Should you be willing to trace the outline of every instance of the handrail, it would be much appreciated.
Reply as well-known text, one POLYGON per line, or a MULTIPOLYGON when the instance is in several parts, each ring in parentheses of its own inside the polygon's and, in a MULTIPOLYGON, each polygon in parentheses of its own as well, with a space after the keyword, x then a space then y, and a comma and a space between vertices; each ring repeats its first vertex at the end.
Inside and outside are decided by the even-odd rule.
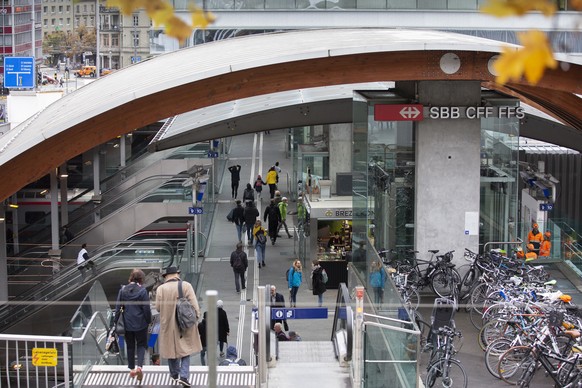
MULTIPOLYGON (((416 335, 420 335, 421 334, 420 330, 408 329, 403 328, 371 321, 363 321, 364 325, 368 325, 377 327, 384 328, 391 330, 403 332, 416 335)), ((363 313, 364 317, 367 317, 379 320, 383 319, 384 320, 401 324, 410 325, 414 326, 413 321, 406 321, 379 315, 371 314, 367 313, 363 313)))
POLYGON ((487 246, 491 244, 500 245, 506 245, 504 244, 511 245, 520 245, 524 242, 519 238, 516 239, 519 241, 500 242, 489 242, 485 243, 483 247, 483 251, 486 252, 487 250, 486 251, 487 246))
POLYGON ((345 358, 347 362, 352 359, 354 321, 353 312, 350 304, 352 301, 346 283, 340 283, 337 296, 335 307, 334 319, 332 327, 331 340, 334 344, 334 350, 338 359, 340 355, 334 341, 336 332, 338 329, 338 324, 340 317, 341 308, 346 308, 346 317, 345 328, 347 333, 346 340, 346 354, 345 358))

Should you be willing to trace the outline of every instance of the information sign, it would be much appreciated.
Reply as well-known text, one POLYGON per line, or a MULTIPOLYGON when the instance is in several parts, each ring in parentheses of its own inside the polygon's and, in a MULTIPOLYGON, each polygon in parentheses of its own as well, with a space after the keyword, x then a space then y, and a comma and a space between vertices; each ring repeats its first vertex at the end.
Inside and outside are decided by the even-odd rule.
POLYGON ((328 319, 328 308, 320 308, 271 308, 271 318, 274 319, 328 319))
POLYGON ((32 362, 33 366, 38 367, 50 367, 57 366, 57 358, 58 354, 56 348, 32 348, 32 362))
POLYGON ((423 120, 423 105, 419 104, 376 104, 374 107, 374 121, 419 121, 423 120))
POLYGON ((215 151, 213 151, 209 150, 207 153, 207 157, 210 158, 218 158, 219 156, 219 152, 215 151))
POLYGON ((195 215, 199 215, 203 214, 203 208, 201 207, 189 207, 189 214, 195 215))
POLYGON ((4 86, 7 88, 35 88, 35 62, 34 57, 9 57, 7 55, 4 59, 4 86))
POLYGON ((552 211, 553 209, 553 204, 549 203, 543 203, 539 205, 540 212, 541 211, 552 211))

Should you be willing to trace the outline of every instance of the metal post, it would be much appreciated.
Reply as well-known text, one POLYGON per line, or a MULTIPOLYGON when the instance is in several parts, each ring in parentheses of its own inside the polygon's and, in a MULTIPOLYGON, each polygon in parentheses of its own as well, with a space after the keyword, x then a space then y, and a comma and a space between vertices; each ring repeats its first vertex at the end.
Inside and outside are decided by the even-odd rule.
POLYGON ((206 326, 207 332, 207 352, 208 374, 208 386, 211 388, 215 388, 217 385, 217 352, 218 330, 218 313, 216 305, 217 299, 217 290, 208 290, 206 293, 207 304, 208 308, 207 317, 208 321, 206 326))
POLYGON ((362 384, 363 350, 363 307, 364 287, 362 286, 355 287, 356 293, 356 316, 354 338, 353 364, 353 388, 360 388, 362 384))
POLYGON ((265 329, 266 321, 266 299, 265 294, 266 290, 265 286, 258 286, 258 320, 259 318, 258 327, 259 351, 258 355, 259 365, 258 363, 259 371, 259 381, 260 387, 267 387, 267 359, 268 355, 266 353, 266 333, 264 333, 265 329))
POLYGON ((100 1, 96 0, 96 12, 95 27, 96 35, 96 61, 95 59, 96 72, 95 77, 99 79, 101 71, 100 56, 100 1))
POLYGON ((65 163, 59 167, 60 175, 60 184, 61 206, 60 212, 61 218, 61 225, 65 225, 68 224, 68 185, 67 180, 68 182, 67 167, 65 163))
POLYGON ((58 208, 58 196, 59 192, 58 188, 57 169, 52 169, 50 173, 50 185, 51 199, 50 203, 51 215, 51 239, 52 243, 51 245, 53 250, 59 249, 59 219, 58 208))
POLYGON ((193 273, 197 273, 198 269, 198 230, 199 232, 198 224, 198 216, 196 213, 194 216, 194 237, 193 235, 194 241, 194 253, 193 251, 194 257, 194 268, 190 268, 193 273))

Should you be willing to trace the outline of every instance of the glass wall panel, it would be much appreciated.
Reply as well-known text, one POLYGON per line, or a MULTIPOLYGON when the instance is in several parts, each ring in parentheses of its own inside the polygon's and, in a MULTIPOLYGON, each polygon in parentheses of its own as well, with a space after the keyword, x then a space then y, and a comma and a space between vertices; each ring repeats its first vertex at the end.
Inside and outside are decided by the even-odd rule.
MULTIPOLYGON (((511 146, 519 135, 519 119, 514 118, 487 118, 481 119, 482 130, 481 135, 481 179, 480 202, 480 244, 492 242, 515 241, 517 236, 516 226, 518 207, 518 151, 511 146)), ((495 107, 504 106, 517 106, 518 102, 512 99, 489 99, 487 103, 495 107)))

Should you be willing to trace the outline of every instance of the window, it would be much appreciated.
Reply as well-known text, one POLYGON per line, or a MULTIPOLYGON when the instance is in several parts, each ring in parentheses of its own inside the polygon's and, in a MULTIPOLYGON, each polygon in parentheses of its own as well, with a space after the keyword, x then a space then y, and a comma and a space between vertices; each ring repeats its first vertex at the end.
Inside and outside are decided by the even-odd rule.
POLYGON ((77 5, 76 8, 76 13, 80 13, 80 5, 77 5))
POLYGON ((54 18, 52 18, 51 21, 51 26, 54 26, 55 24, 56 19, 54 18))
POLYGON ((63 6, 59 6, 58 9, 59 9, 59 13, 62 13, 63 11, 63 6))
POLYGON ((48 6, 44 6, 43 8, 43 12, 46 13, 48 13, 48 6))
POLYGON ((70 25, 71 18, 67 18, 66 21, 67 19, 67 25, 70 25))
POLYGON ((119 35, 117 34, 111 36, 111 43, 112 47, 119 47, 119 35))
POLYGON ((86 13, 87 11, 87 5, 85 5, 87 4, 83 5, 83 12, 86 13))
POLYGON ((70 12, 70 7, 71 9, 70 5, 67 5, 66 8, 66 12, 70 12))
POLYGON ((51 12, 54 13, 56 9, 56 6, 51 6, 51 12))
POLYGON ((63 18, 59 18, 59 25, 62 26, 63 24, 63 18))
POLYGON ((48 19, 44 19, 43 22, 43 24, 45 27, 48 26, 48 19))
POLYGON ((132 32, 133 40, 133 45, 134 47, 138 47, 139 45, 139 32, 132 32))
POLYGON ((103 46, 109 46, 109 35, 105 34, 103 36, 103 46))
POLYGON ((138 14, 134 14, 133 17, 133 24, 131 25, 135 26, 139 26, 139 16, 138 14))

